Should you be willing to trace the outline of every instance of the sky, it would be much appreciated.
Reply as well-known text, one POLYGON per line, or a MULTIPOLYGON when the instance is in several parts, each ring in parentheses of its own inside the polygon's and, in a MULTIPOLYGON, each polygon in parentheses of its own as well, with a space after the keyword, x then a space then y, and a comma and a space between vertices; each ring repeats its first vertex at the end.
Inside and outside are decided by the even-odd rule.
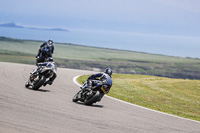
POLYGON ((1 0, 0 9, 0 23, 14 22, 20 25, 28 26, 45 27, 73 28, 81 29, 118 32, 143 34, 164 36, 179 37, 186 37, 198 38, 199 41, 200 33, 200 0, 55 0, 57 1, 49 0, 1 0))

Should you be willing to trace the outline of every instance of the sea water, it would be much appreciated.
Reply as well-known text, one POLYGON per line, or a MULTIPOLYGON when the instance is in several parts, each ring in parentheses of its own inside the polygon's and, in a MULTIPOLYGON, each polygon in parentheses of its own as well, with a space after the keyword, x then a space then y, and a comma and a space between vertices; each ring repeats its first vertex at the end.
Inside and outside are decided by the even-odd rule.
POLYGON ((81 45, 99 47, 117 49, 134 51, 151 53, 154 54, 159 54, 172 56, 185 57, 200 58, 200 54, 199 50, 200 48, 200 37, 173 36, 163 35, 148 34, 136 33, 127 32, 111 31, 96 30, 78 29, 69 29, 69 31, 56 31, 48 30, 30 29, 16 28, 0 27, 0 36, 22 39, 38 40, 45 41, 49 39, 53 39, 55 41, 53 42, 68 43, 77 44, 81 45))

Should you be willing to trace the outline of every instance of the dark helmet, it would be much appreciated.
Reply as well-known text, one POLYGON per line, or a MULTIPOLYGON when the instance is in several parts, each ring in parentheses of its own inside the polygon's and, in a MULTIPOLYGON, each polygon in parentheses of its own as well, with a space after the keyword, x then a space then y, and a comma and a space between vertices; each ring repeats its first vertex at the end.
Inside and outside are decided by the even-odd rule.
POLYGON ((104 73, 108 74, 110 77, 112 74, 112 70, 110 68, 106 68, 104 71, 104 73))
POLYGON ((54 59, 51 57, 50 57, 45 60, 48 62, 54 62, 54 59))
POLYGON ((49 39, 48 42, 48 44, 52 45, 53 44, 53 40, 51 39, 49 39))

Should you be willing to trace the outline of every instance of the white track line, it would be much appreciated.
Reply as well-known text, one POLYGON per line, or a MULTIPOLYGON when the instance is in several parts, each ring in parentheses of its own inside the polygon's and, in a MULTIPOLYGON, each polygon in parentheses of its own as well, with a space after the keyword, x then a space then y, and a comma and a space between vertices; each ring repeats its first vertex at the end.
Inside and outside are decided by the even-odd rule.
MULTIPOLYGON (((195 122, 200 124, 200 121, 193 120, 189 119, 174 115, 166 113, 151 109, 144 107, 134 104, 124 101, 111 97, 107 95, 104 95, 107 97, 114 100, 127 104, 137 107, 147 110, 155 112, 166 115, 178 118, 190 121, 195 122)), ((77 82, 77 78, 81 76, 82 75, 77 75, 79 76, 75 76, 73 79, 73 82, 80 87, 82 86, 77 82)))

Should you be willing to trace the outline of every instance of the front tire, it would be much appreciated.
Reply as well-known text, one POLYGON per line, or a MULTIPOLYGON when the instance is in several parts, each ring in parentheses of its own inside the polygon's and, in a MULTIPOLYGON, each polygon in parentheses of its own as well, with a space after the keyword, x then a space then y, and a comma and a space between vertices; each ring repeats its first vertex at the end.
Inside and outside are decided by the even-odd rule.
MULTIPOLYGON (((79 101, 78 96, 80 92, 80 91, 73 97, 72 101, 75 102, 79 101)), ((81 91, 82 91, 82 90, 81 89, 81 91)))
POLYGON ((37 90, 43 85, 46 80, 46 77, 44 76, 42 76, 39 81, 34 84, 33 84, 32 88, 33 90, 37 90))
POLYGON ((25 84, 26 89, 27 88, 29 88, 29 86, 30 86, 28 82, 25 84))

